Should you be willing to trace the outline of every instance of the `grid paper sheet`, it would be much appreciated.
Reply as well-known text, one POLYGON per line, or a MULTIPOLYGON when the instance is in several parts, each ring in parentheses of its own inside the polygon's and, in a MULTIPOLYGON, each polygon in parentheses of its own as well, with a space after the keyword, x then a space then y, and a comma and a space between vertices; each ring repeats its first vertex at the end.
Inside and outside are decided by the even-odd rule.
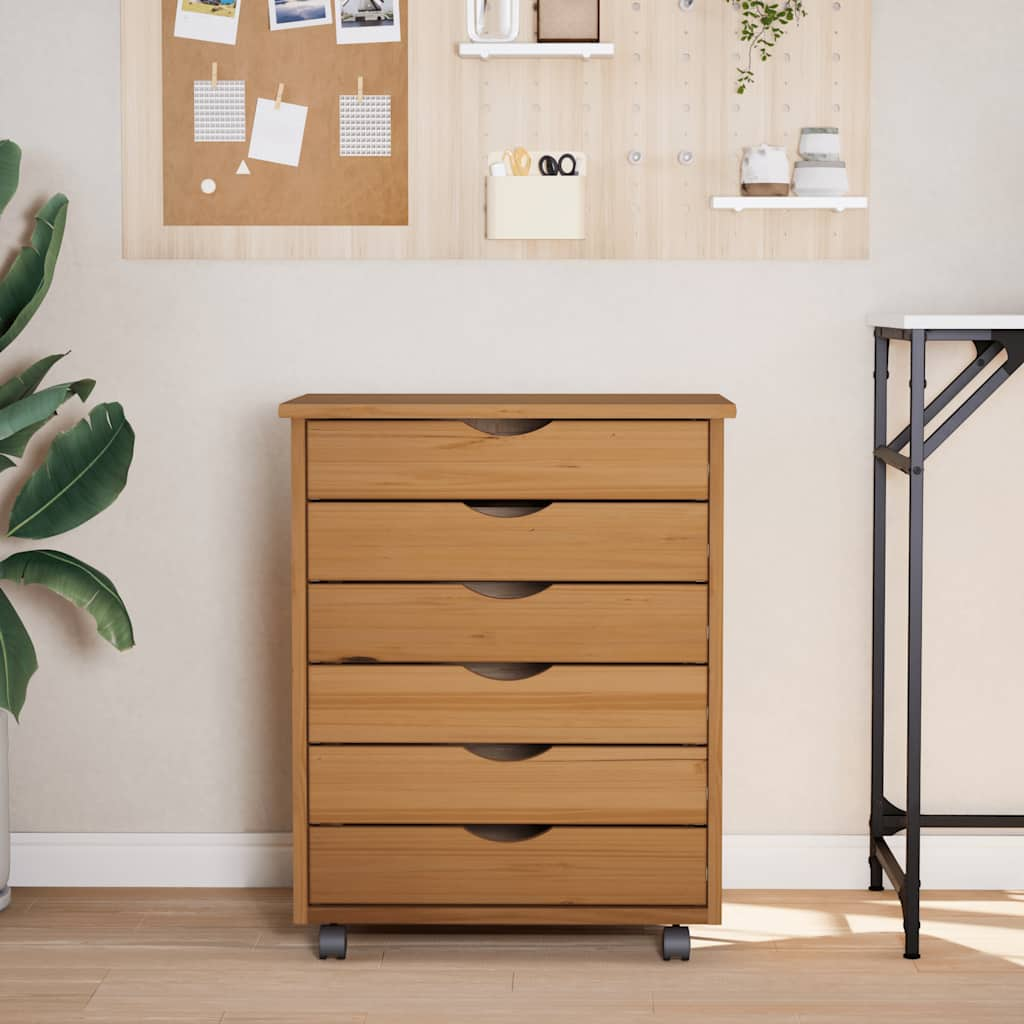
POLYGON ((219 80, 215 88, 209 80, 196 80, 194 84, 194 142, 244 142, 246 138, 246 82, 242 80, 219 80))
POLYGON ((339 100, 339 123, 340 155, 344 157, 391 157, 391 95, 364 95, 361 101, 357 95, 340 95, 339 100))

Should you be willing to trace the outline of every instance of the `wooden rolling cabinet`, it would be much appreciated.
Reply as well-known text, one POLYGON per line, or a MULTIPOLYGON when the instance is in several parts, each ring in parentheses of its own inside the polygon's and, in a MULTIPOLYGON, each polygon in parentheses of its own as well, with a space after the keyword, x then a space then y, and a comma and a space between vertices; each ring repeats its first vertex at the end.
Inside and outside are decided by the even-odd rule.
POLYGON ((295 922, 320 924, 320 957, 345 957, 348 924, 664 924, 662 955, 689 959, 688 923, 718 923, 721 914, 722 638, 724 422, 736 409, 720 396, 309 396, 282 404, 281 415, 292 420, 292 675, 295 922))

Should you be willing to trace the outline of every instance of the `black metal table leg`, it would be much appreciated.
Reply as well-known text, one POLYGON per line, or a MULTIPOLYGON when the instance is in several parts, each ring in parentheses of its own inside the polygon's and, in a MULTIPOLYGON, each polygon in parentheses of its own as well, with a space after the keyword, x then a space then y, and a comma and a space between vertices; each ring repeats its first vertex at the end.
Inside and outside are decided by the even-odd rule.
MULTIPOLYGON (((875 853, 874 840, 883 838, 884 791, 885 662, 887 465, 876 457, 874 464, 872 627, 871 795, 869 857, 871 891, 881 891, 883 887, 883 868, 875 853)), ((887 444, 887 417, 889 342, 881 329, 875 329, 874 398, 874 451, 887 444)))
POLYGON ((906 959, 920 958, 921 828, 1024 828, 1024 815, 956 814, 921 814, 924 465, 927 459, 972 416, 1024 363, 1024 330, 965 326, 922 330, 892 325, 875 329, 873 575, 871 808, 869 858, 872 890, 880 890, 887 876, 902 902, 906 959), (886 556, 886 473, 890 467, 909 476, 909 512, 906 811, 891 803, 884 795, 886 556), (889 342, 894 340, 911 343, 910 424, 891 441, 886 440, 889 342), (926 406, 926 344, 944 341, 969 341, 974 343, 978 356, 926 406), (925 429, 1005 351, 1006 358, 975 391, 925 439, 925 429), (906 831, 906 868, 901 867, 886 839, 901 831, 906 831))
POLYGON ((902 899, 905 935, 905 959, 919 959, 920 895, 922 689, 923 546, 924 425, 926 357, 926 333, 922 330, 914 330, 911 340, 910 405, 910 431, 908 601, 907 778, 906 837, 906 865, 902 899))

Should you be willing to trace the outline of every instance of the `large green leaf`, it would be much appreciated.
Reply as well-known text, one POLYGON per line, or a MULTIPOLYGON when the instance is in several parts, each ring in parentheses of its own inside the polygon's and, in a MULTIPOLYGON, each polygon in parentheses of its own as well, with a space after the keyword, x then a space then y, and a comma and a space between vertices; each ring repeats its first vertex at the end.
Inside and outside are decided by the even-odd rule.
POLYGON ((22 249, 0 284, 0 351, 6 348, 21 332, 39 308, 51 285, 66 225, 68 199, 62 194, 57 194, 47 201, 37 215, 30 246, 22 249))
MULTIPOLYGON (((76 394, 85 402, 96 383, 90 380, 83 380, 47 390, 15 404, 4 410, 0 410, 0 420, 14 427, 22 420, 30 421, 6 437, 0 428, 0 454, 7 456, 22 457, 28 444, 36 433, 49 422, 55 411, 48 408, 54 400, 60 405, 69 398, 71 394, 76 394), (31 408, 35 400, 47 398, 46 403, 40 402, 35 409, 31 408), (42 412, 41 418, 33 420, 30 417, 33 412, 42 412), (8 412, 18 416, 7 417, 8 412), (23 404, 31 407, 22 409, 23 404)), ((7 467, 0 465, 0 472, 7 467)))
POLYGON ((51 537, 77 527, 108 507, 117 497, 125 485, 134 450, 134 433, 118 403, 107 403, 95 407, 90 416, 56 438, 43 464, 29 479, 15 500, 9 521, 8 534, 35 539, 51 537))
POLYGON ((2 213, 17 190, 19 179, 21 156, 21 150, 15 143, 9 140, 2 140, 0 144, 0 215, 2 213))
POLYGON ((95 381, 87 379, 58 385, 24 398, 0 410, 0 452, 19 455, 23 452, 12 452, 5 444, 5 440, 24 431, 26 427, 34 426, 38 429, 41 424, 46 422, 71 395, 77 395, 83 402, 87 400, 95 385, 95 381))
MULTIPOLYGON (((6 460, 8 456, 18 458, 23 457, 26 447, 34 436, 50 419, 46 419, 37 422, 0 441, 0 453, 6 460)), ((0 465, 0 471, 8 467, 0 465)))
POLYGON ((6 596, 0 590, 0 707, 11 712, 17 720, 24 704, 28 683, 38 666, 35 649, 24 625, 6 596))
POLYGON ((68 353, 59 353, 40 359, 22 373, 10 379, 0 386, 0 410, 13 402, 33 394, 51 367, 68 353))
POLYGON ((17 553, 0 562, 0 577, 21 584, 39 584, 45 586, 89 613, 95 620, 98 633, 113 646, 122 651, 134 646, 133 628, 128 612, 113 583, 97 570, 68 554, 52 550, 37 550, 17 553))

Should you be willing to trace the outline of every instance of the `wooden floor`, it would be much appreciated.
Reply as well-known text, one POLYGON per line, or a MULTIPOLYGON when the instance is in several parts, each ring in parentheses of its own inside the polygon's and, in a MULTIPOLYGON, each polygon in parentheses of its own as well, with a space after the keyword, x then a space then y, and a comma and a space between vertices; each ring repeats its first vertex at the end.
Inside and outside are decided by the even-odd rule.
POLYGON ((179 1024, 430 1024, 434 1022, 664 1021, 810 1024, 820 1022, 1024 1023, 1024 893, 927 893, 921 961, 902 960, 897 905, 892 893, 734 892, 727 894, 724 927, 698 927, 692 962, 662 963, 658 954, 659 930, 362 930, 351 932, 348 961, 319 962, 314 953, 314 931, 289 925, 289 893, 263 890, 17 890, 12 907, 0 915, 0 1020, 3 1024, 164 1021, 179 1024))

